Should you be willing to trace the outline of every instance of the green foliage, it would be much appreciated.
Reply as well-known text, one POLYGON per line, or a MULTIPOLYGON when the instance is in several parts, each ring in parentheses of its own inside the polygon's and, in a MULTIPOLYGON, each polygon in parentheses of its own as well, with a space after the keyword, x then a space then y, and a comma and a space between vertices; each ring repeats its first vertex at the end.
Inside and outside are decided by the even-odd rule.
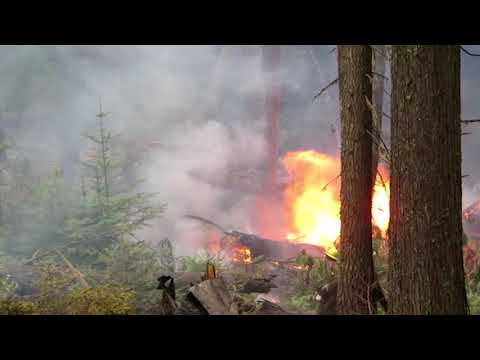
POLYGON ((205 272, 207 267, 207 263, 213 264, 216 268, 218 272, 222 272, 227 270, 228 266, 224 260, 221 254, 211 255, 207 252, 202 252, 194 256, 188 256, 181 258, 181 270, 189 272, 205 272))
POLYGON ((321 287, 330 283, 335 280, 335 271, 333 267, 329 265, 327 261, 316 259, 310 275, 311 277, 311 281, 312 287, 317 288, 321 288, 321 287))
POLYGON ((480 315, 480 292, 476 291, 468 291, 467 294, 470 312, 471 315, 480 315))
POLYGON ((156 280, 163 270, 156 250, 144 243, 135 243, 125 240, 121 240, 106 249, 100 257, 101 262, 104 264, 104 283, 108 283, 132 289, 138 292, 148 291, 156 289, 156 280))
POLYGON ((149 225, 149 221, 159 216, 164 211, 165 206, 154 201, 156 194, 148 193, 134 193, 129 189, 127 189, 123 180, 119 155, 112 150, 112 142, 114 137, 104 126, 104 118, 108 115, 101 111, 98 115, 99 121, 98 135, 86 135, 87 139, 93 144, 87 160, 83 162, 82 193, 82 203, 77 212, 68 222, 68 240, 82 243, 84 255, 91 256, 91 249, 103 249, 128 236, 132 236, 138 230, 149 225))
POLYGON ((14 293, 15 289, 17 288, 17 284, 7 275, 0 274, 0 299, 6 298, 14 293))
POLYGON ((135 306, 133 301, 136 295, 130 290, 107 285, 93 288, 79 289, 74 290, 66 296, 66 313, 70 315, 131 315, 135 313, 135 306))
POLYGON ((38 313, 37 307, 33 302, 27 301, 11 298, 5 299, 0 299, 0 315, 33 315, 38 313))
POLYGON ((31 186, 16 184, 9 189, 4 212, 4 219, 5 223, 2 229, 2 237, 5 251, 18 255, 31 255, 36 249, 44 247, 54 247, 64 242, 64 224, 74 211, 71 205, 75 203, 77 194, 66 186, 62 172, 56 168, 51 175, 35 183, 31 186))
POLYGON ((46 259, 40 266, 40 278, 36 283, 39 293, 35 298, 35 302, 38 308, 39 313, 44 314, 53 314, 57 315, 66 314, 65 296, 71 291, 79 286, 77 278, 62 266, 56 263, 51 259, 46 259))
POLYGON ((285 308, 288 310, 295 312, 310 312, 316 310, 317 305, 314 299, 315 294, 315 290, 310 287, 301 287, 297 292, 290 297, 287 302, 285 308))
POLYGON ((302 251, 297 257, 295 261, 296 264, 303 267, 313 266, 314 264, 314 259, 313 257, 308 255, 305 251, 302 251))

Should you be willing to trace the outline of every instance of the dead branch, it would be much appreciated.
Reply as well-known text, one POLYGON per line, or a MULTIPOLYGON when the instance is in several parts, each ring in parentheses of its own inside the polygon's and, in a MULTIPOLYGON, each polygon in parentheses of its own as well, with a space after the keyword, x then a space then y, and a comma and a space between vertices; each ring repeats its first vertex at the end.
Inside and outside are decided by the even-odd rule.
POLYGON ((375 72, 372 71, 372 74, 376 76, 380 77, 388 81, 389 79, 389 78, 382 74, 375 72))
POLYGON ((327 187, 332 183, 341 177, 341 173, 327 183, 324 187, 322 187, 321 191, 326 191, 327 187))
POLYGON ((462 46, 460 46, 461 51, 462 51, 468 55, 474 57, 480 57, 480 54, 474 53, 471 52, 467 50, 462 46))
POLYGON ((184 218, 187 218, 199 221, 211 226, 212 226, 217 229, 223 233, 227 233, 227 231, 219 225, 209 220, 202 218, 198 216, 190 215, 184 215, 184 218))
POLYGON ((385 182, 379 170, 377 168, 377 174, 379 175, 383 188, 384 186, 385 191, 387 191, 386 183, 385 182))
POLYGON ((85 288, 89 288, 90 286, 86 280, 85 279, 85 275, 75 268, 67 258, 58 250, 56 250, 56 252, 62 259, 68 267, 73 274, 77 277, 80 282, 85 288))
POLYGON ((74 244, 79 243, 82 241, 80 240, 76 240, 65 245, 52 249, 42 253, 43 254, 39 255, 39 251, 36 252, 37 255, 35 257, 35 255, 24 263, 23 265, 28 265, 33 262, 48 255, 58 252, 56 251, 64 249, 74 244))
POLYGON ((480 122, 480 119, 473 119, 469 120, 464 120, 460 121, 464 124, 467 124, 476 123, 480 122))
POLYGON ((328 85, 321 89, 319 93, 316 93, 318 94, 314 96, 313 101, 314 101, 320 96, 327 90, 332 86, 339 82, 339 78, 337 78, 328 84, 328 85))

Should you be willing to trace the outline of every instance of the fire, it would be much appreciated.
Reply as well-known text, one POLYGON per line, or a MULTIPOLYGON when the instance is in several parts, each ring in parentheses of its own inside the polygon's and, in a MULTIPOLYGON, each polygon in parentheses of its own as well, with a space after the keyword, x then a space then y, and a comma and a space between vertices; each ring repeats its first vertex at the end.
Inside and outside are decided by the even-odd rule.
POLYGON ((246 248, 241 249, 241 253, 243 256, 243 261, 245 264, 249 264, 253 262, 252 261, 251 253, 250 249, 246 248))
MULTIPOLYGON (((287 239, 300 242, 313 244, 327 248, 331 247, 340 235, 340 185, 339 176, 341 167, 340 160, 315 151, 289 152, 283 160, 284 165, 291 179, 284 194, 284 199, 287 211, 290 231, 287 235, 287 239)), ((389 220, 389 189, 387 181, 378 176, 372 201, 372 209, 373 223, 378 226, 385 236, 389 220)))
POLYGON ((232 253, 230 257, 235 262, 240 262, 244 264, 250 264, 252 263, 252 259, 251 250, 247 247, 243 246, 239 246, 234 248, 232 253))

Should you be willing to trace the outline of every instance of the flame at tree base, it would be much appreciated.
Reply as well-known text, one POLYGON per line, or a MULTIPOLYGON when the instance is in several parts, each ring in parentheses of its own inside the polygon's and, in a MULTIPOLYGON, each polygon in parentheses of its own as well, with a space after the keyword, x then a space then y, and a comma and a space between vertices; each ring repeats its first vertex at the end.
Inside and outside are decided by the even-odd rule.
MULTIPOLYGON (((341 224, 340 219, 340 185, 339 176, 341 167, 340 160, 315 151, 289 152, 283 160, 284 165, 291 179, 284 195, 285 206, 287 211, 290 231, 286 236, 288 240, 316 245, 328 249, 333 246, 340 235, 341 224)), ((387 181, 382 175, 378 175, 374 190, 372 201, 372 221, 380 230, 385 237, 389 221, 389 185, 387 181)), ((385 173, 384 169, 380 172, 385 173)))

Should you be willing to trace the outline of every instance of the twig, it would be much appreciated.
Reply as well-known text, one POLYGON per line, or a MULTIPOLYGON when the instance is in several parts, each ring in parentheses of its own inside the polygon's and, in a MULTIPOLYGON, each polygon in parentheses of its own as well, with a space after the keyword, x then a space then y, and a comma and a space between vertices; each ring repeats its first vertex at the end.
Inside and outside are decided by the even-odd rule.
POLYGON ((382 184, 386 192, 387 192, 387 190, 386 183, 385 183, 383 178, 379 170, 377 168, 377 173, 379 176, 382 184))
POLYGON ((82 242, 81 240, 77 240, 64 245, 57 248, 52 249, 45 252, 41 255, 38 255, 38 252, 37 255, 38 256, 32 256, 32 258, 26 261, 23 265, 27 265, 33 262, 50 254, 57 252, 57 251, 68 247, 76 243, 78 243, 82 242))
POLYGON ((480 122, 480 119, 472 119, 470 120, 462 120, 461 122, 464 124, 468 124, 480 122))
POLYGON ((325 191, 327 189, 328 185, 329 185, 335 181, 339 178, 341 177, 341 172, 340 174, 335 177, 335 178, 331 180, 323 187, 322 187, 321 191, 325 191))
POLYGON ((460 49, 465 53, 470 56, 475 57, 480 57, 480 54, 474 53, 471 52, 467 50, 462 46, 460 46, 460 49))
POLYGON ((314 102, 320 95, 321 95, 329 88, 339 82, 339 77, 331 82, 326 86, 320 90, 320 92, 315 95, 313 99, 314 102))
POLYGON ((473 133, 469 132, 464 132, 460 135, 464 136, 466 135, 470 135, 473 133))
POLYGON ((389 78, 382 74, 375 72, 372 71, 372 74, 380 77, 388 81, 389 79, 389 78))

